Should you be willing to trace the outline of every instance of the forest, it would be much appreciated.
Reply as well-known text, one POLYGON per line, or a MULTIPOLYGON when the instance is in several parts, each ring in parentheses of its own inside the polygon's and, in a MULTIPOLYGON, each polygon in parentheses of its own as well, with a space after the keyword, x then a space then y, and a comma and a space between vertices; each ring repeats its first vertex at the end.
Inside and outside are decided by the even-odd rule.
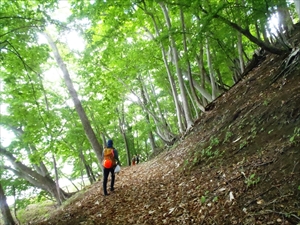
MULTIPOLYGON (((267 57, 289 57, 288 66, 299 53, 299 39, 291 39, 293 32, 297 31, 300 14, 300 1, 274 0, 211 0, 207 1, 193 0, 168 0, 164 1, 148 0, 20 0, 16 1, 2 0, 0 16, 0 100, 0 206, 4 224, 16 224, 17 211, 35 202, 50 200, 59 206, 75 194, 62 187, 61 179, 68 180, 77 191, 81 188, 73 182, 86 179, 89 184, 97 183, 102 175, 102 152, 108 139, 113 139, 125 171, 131 164, 131 158, 137 154, 141 156, 141 162, 145 164, 165 151, 170 151, 191 133, 200 121, 214 109, 216 101, 237 85, 267 57), (8 196, 13 198, 12 205, 7 204, 8 196)), ((227 112, 225 104, 223 110, 219 110, 214 119, 227 112)), ((273 77, 270 85, 277 81, 282 74, 273 77)), ((242 96, 246 102, 248 97, 246 90, 242 96)), ((288 138, 298 137, 299 130, 292 129, 297 135, 288 138)), ((195 157, 194 164, 200 163, 201 159, 195 157)), ((232 134, 226 132, 228 140, 232 134)), ((244 105, 236 104, 237 109, 244 105)), ((212 137, 210 144, 214 145, 212 137)))

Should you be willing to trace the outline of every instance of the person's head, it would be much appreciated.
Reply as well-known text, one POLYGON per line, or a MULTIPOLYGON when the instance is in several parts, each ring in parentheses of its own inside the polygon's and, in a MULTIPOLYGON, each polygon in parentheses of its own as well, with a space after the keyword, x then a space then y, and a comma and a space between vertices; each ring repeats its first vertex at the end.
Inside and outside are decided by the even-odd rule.
POLYGON ((112 140, 108 140, 107 143, 107 147, 109 148, 113 147, 113 141, 112 140))

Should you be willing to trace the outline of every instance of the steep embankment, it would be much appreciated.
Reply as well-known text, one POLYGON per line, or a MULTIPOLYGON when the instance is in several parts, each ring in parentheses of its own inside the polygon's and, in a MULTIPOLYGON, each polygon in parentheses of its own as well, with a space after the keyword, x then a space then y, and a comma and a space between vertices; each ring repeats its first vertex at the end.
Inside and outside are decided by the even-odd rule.
MULTIPOLYGON (((265 60, 229 91, 214 101, 209 111, 198 120, 193 130, 175 146, 152 160, 133 167, 123 168, 122 172, 117 175, 115 192, 105 198, 102 194, 101 180, 90 187, 85 193, 73 199, 70 204, 56 210, 49 219, 35 224, 59 224, 63 225, 90 224, 123 224, 227 224, 300 224, 300 183, 299 179, 300 163, 299 139, 300 133, 300 68, 298 55, 289 67, 285 69, 284 62, 289 56, 266 55, 265 60), (280 74, 278 80, 273 79, 280 74)), ((295 37, 295 40, 299 40, 299 35, 295 37)))

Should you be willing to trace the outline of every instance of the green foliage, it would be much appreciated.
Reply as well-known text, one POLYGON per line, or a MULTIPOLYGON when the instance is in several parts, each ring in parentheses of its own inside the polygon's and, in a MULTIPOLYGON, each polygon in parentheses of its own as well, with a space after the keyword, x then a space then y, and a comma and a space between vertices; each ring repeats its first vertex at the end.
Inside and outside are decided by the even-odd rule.
POLYGON ((254 124, 252 128, 251 126, 251 133, 253 137, 255 137, 257 133, 257 128, 254 124))
POLYGON ((205 196, 201 196, 201 202, 203 205, 206 201, 206 197, 205 196))
POLYGON ((209 192, 210 191, 205 191, 204 195, 201 196, 200 200, 203 205, 207 200, 209 192))
POLYGON ((294 133, 290 136, 289 141, 292 143, 294 143, 299 136, 300 138, 300 128, 295 127, 297 128, 294 129, 294 133))
POLYGON ((248 188, 249 187, 255 185, 260 181, 260 177, 254 177, 257 175, 254 173, 252 174, 248 177, 245 177, 245 182, 248 188))
POLYGON ((239 148, 240 149, 241 149, 248 145, 248 142, 245 140, 244 140, 240 143, 239 148))
POLYGON ((213 154, 212 150, 212 146, 208 146, 208 147, 201 150, 201 155, 204 157, 208 157, 208 158, 212 156, 213 154))
POLYGON ((207 158, 215 157, 219 155, 220 155, 220 154, 219 150, 214 148, 214 147, 219 145, 220 142, 218 138, 216 137, 211 137, 210 140, 210 145, 207 147, 201 150, 201 156, 207 158))
POLYGON ((210 145, 213 146, 217 146, 219 143, 220 142, 218 138, 216 137, 211 137, 210 140, 210 145))
POLYGON ((216 196, 213 198, 213 202, 218 202, 218 196, 216 196))
POLYGON ((268 106, 270 102, 267 98, 266 100, 264 100, 263 104, 264 106, 268 106))
POLYGON ((229 142, 228 141, 233 135, 234 134, 230 131, 227 131, 225 135, 225 137, 223 143, 229 142))

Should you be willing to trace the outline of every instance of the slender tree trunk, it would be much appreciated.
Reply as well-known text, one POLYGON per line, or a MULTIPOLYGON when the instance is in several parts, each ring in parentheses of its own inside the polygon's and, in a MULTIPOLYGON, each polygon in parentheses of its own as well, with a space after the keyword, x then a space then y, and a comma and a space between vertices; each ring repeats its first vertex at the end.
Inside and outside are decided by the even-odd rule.
POLYGON ((208 104, 207 103, 212 101, 212 96, 206 91, 205 86, 205 81, 206 73, 204 65, 203 55, 204 55, 203 45, 204 44, 200 43, 200 49, 199 56, 197 53, 196 56, 197 64, 199 69, 200 75, 200 85, 198 84, 194 81, 195 88, 201 93, 202 97, 202 103, 204 106, 208 104))
POLYGON ((61 173, 61 176, 67 179, 74 187, 77 191, 81 191, 80 190, 76 185, 70 178, 71 177, 64 175, 66 174, 61 173))
POLYGON ((216 84, 215 82, 214 71, 213 69, 211 56, 209 42, 207 37, 206 42, 207 57, 208 69, 209 67, 210 80, 212 91, 212 99, 214 100, 216 98, 217 92, 216 84))
POLYGON ((17 224, 21 225, 19 224, 21 224, 18 218, 17 213, 17 203, 16 190, 15 186, 12 186, 13 195, 14 201, 13 206, 13 210, 14 216, 17 222, 17 224))
POLYGON ((103 148, 106 147, 106 141, 107 143, 106 138, 106 137, 104 132, 101 132, 101 135, 103 143, 103 148))
MULTIPOLYGON (((167 56, 165 48, 164 49, 163 45, 161 41, 159 43, 161 50, 164 63, 167 73, 169 81, 170 86, 172 91, 172 96, 174 101, 176 112, 178 127, 181 134, 184 130, 184 128, 182 125, 182 119, 180 109, 180 103, 178 98, 178 94, 173 76, 172 75, 170 68, 168 64, 167 56)), ((150 15, 151 18, 153 22, 157 38, 160 34, 160 32, 155 19, 153 15, 145 10, 145 13, 149 15, 150 15)), ((146 29, 149 34, 150 35, 151 35, 153 39, 155 39, 152 34, 151 32, 150 32, 146 29)))
POLYGON ((103 151, 102 147, 99 143, 95 134, 92 128, 89 120, 80 101, 78 97, 78 95, 73 85, 73 83, 70 77, 69 72, 60 55, 56 45, 50 36, 46 33, 44 33, 45 37, 47 38, 48 42, 51 47, 54 54, 54 56, 59 66, 63 73, 65 82, 68 89, 71 97, 74 103, 75 108, 79 116, 87 137, 88 137, 89 140, 97 157, 98 161, 98 164, 101 165, 102 157, 102 151, 103 151))
MULTIPOLYGON (((145 105, 143 102, 144 101, 140 99, 142 98, 136 94, 133 90, 129 90, 137 97, 137 104, 139 104, 144 111, 146 113, 153 118, 154 123, 155 123, 158 135, 164 142, 171 143, 176 137, 176 135, 171 132, 170 127, 162 115, 161 118, 155 111, 153 108, 153 107, 150 103, 152 102, 147 102, 145 105), (146 104, 147 104, 149 103, 149 106, 146 107, 146 104)), ((124 83, 120 78, 119 80, 120 82, 124 84, 124 83)), ((164 113, 160 114, 163 115, 163 114, 164 113)), ((147 101, 147 96, 146 99, 147 101)))
MULTIPOLYGON (((155 141, 155 139, 152 131, 149 131, 148 137, 149 139, 152 152, 156 152, 157 148, 155 141)), ((148 120, 148 123, 150 123, 149 116, 148 117, 147 115, 146 120, 148 120)))
POLYGON ((13 218, 8 205, 7 203, 5 194, 2 186, 0 182, 0 207, 4 222, 4 225, 14 225, 16 224, 13 218))
MULTIPOLYGON (((243 56, 243 47, 242 34, 239 32, 237 32, 237 42, 239 63, 240 68, 240 72, 239 76, 240 75, 244 72, 245 68, 245 64, 243 56)), ((244 0, 242 0, 241 3, 242 5, 246 5, 245 4, 244 0)), ((236 0, 237 5, 239 2, 239 0, 236 0)))
MULTIPOLYGON (((172 91, 172 96, 174 101, 176 112, 178 127, 181 134, 184 130, 184 128, 182 125, 182 121, 180 109, 180 103, 178 98, 178 94, 176 89, 175 82, 173 77, 169 66, 168 63, 166 51, 161 41, 159 41, 159 43, 161 50, 164 63, 167 73, 169 81, 170 86, 172 91)), ((157 38, 158 37, 160 36, 160 30, 158 27, 155 17, 154 17, 153 13, 149 12, 145 3, 142 4, 144 4, 144 8, 143 9, 146 14, 149 15, 152 20, 154 27, 157 38)), ((153 40, 155 39, 151 32, 146 28, 145 29, 149 34, 152 38, 153 40)))
MULTIPOLYGON (((199 118, 199 112, 198 112, 199 110, 195 103, 195 101, 192 96, 192 94, 191 94, 189 89, 185 83, 185 85, 186 89, 188 97, 189 97, 191 103, 190 103, 192 106, 196 115, 194 116, 195 118, 199 118)), ((193 112, 191 112, 189 113, 193 116, 193 112)), ((205 110, 205 108, 203 107, 204 108, 203 113, 205 110)))
MULTIPOLYGON (((166 118, 165 117, 165 116, 160 105, 159 101, 155 101, 156 107, 157 110, 159 115, 160 121, 159 123, 158 117, 155 122, 156 122, 157 126, 159 126, 163 132, 164 134, 165 132, 165 137, 169 137, 167 139, 171 140, 175 138, 177 136, 176 133, 177 132, 173 132, 171 127, 166 118)), ((155 97, 153 98, 158 99, 156 92, 155 94, 155 89, 153 85, 151 84, 150 83, 151 89, 151 94, 155 97)), ((147 92, 145 87, 144 86, 145 93, 147 97, 147 101, 146 104, 147 104, 151 103, 149 95, 147 92)), ((153 111, 154 113, 154 110, 153 111)))
POLYGON ((175 41, 171 33, 171 22, 168 14, 168 10, 166 8, 165 4, 161 2, 159 2, 159 4, 163 12, 168 30, 169 32, 169 38, 173 57, 177 75, 180 91, 180 92, 185 120, 187 124, 187 128, 185 129, 189 130, 192 127, 194 123, 191 118, 190 111, 187 98, 186 96, 186 92, 184 84, 184 82, 181 69, 179 63, 179 59, 175 41))
MULTIPOLYGON (((144 107, 149 105, 149 107, 153 113, 151 114, 148 113, 148 116, 152 115, 156 114, 155 118, 152 116, 152 117, 155 121, 156 126, 159 131, 159 133, 163 136, 165 140, 172 141, 176 136, 177 135, 172 132, 172 129, 165 117, 160 106, 159 101, 155 101, 156 109, 153 105, 149 95, 146 87, 143 83, 141 80, 141 92, 142 100, 144 107)), ((158 98, 155 92, 154 86, 150 83, 150 87, 151 93, 155 99, 159 99, 158 98)), ((150 121, 150 116, 149 118, 149 123, 150 121)))
POLYGON ((85 158, 81 149, 80 148, 79 156, 84 167, 87 175, 90 182, 90 184, 94 183, 95 180, 96 182, 95 176, 94 178, 93 172, 85 159, 85 158))
MULTIPOLYGON (((152 150, 152 152, 156 152, 156 146, 154 136, 152 132, 152 130, 150 130, 148 134, 149 139, 151 148, 152 150)), ((145 95, 145 88, 146 90, 145 86, 141 86, 141 95, 144 106, 145 104, 146 106, 148 101, 145 95)), ((147 111, 145 111, 145 116, 146 122, 147 122, 149 126, 151 126, 150 117, 147 111)), ((160 111, 160 108, 157 109, 160 111)), ((164 120, 164 117, 161 119, 164 120)), ((158 105, 158 102, 157 103, 158 105)))
MULTIPOLYGON (((173 133, 170 126, 169 126, 163 112, 162 111, 159 101, 158 101, 158 97, 156 93, 155 92, 155 88, 153 84, 150 84, 150 89, 151 93, 154 97, 154 99, 157 99, 155 102, 156 108, 159 114, 160 119, 161 117, 161 122, 165 124, 168 124, 167 127, 168 131, 173 134, 173 133)), ((150 101, 151 103, 149 95, 147 92, 145 86, 144 88, 145 92, 147 95, 147 102, 144 103, 148 104, 150 101)))
POLYGON ((243 49, 242 36, 240 32, 237 33, 237 38, 238 52, 239 60, 240 70, 241 74, 240 72, 241 75, 244 71, 245 69, 245 64, 243 56, 243 49))
POLYGON ((300 19, 300 0, 294 0, 295 8, 298 15, 298 19, 300 19))
POLYGON ((124 143, 125 145, 125 149, 127 157, 127 165, 130 166, 131 164, 131 156, 129 148, 128 141, 125 129, 124 129, 126 126, 124 116, 123 104, 122 106, 122 107, 121 111, 123 112, 118 111, 120 110, 116 108, 116 111, 118 115, 119 127, 120 132, 123 138, 124 143))
POLYGON ((201 94, 205 99, 206 100, 209 102, 211 102, 213 100, 211 94, 206 91, 203 87, 203 85, 200 85, 195 81, 193 82, 195 87, 201 94))
MULTIPOLYGON (((182 29, 183 37, 183 43, 184 51, 186 55, 187 61, 186 59, 187 67, 187 76, 189 81, 191 92, 191 101, 195 102, 198 108, 203 112, 205 111, 205 109, 203 105, 200 102, 195 90, 194 83, 192 77, 192 73, 190 63, 188 56, 188 52, 186 38, 186 30, 184 18, 184 14, 182 8, 180 8, 180 16, 182 29)), ((198 110, 196 110, 197 115, 198 114, 198 110)), ((197 116, 198 118, 198 115, 197 116)))
POLYGON ((58 198, 59 199, 58 204, 60 205, 62 204, 62 200, 60 194, 59 179, 58 172, 57 168, 56 161, 54 154, 52 154, 53 163, 53 167, 55 172, 55 179, 56 187, 58 198))

